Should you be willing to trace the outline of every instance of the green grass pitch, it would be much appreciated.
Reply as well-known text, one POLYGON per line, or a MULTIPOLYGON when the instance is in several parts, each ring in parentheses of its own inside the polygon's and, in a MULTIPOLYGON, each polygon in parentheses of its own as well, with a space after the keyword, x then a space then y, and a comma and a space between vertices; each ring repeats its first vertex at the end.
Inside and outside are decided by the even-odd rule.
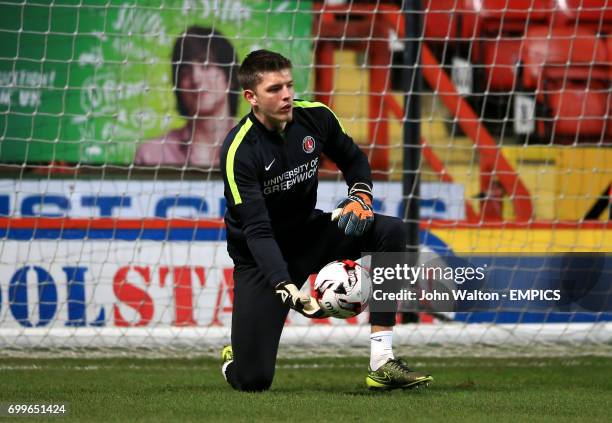
POLYGON ((556 358, 418 358, 407 361, 412 365, 431 372, 435 379, 429 389, 418 391, 369 392, 364 386, 367 358, 279 359, 276 377, 271 391, 263 393, 242 393, 231 390, 221 377, 218 360, 209 358, 189 359, 140 359, 118 358, 90 359, 31 359, 1 358, 0 363, 0 403, 46 403, 69 402, 70 414, 55 421, 214 421, 223 422, 246 421, 318 422, 439 421, 499 422, 542 421, 566 422, 585 421, 609 421, 612 414, 612 358, 587 356, 556 358))

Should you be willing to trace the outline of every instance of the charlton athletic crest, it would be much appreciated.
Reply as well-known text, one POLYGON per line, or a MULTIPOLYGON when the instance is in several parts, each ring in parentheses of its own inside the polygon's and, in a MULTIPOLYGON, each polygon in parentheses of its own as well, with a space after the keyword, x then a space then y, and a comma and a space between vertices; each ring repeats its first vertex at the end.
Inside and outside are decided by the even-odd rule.
POLYGON ((311 136, 306 136, 303 140, 303 148, 304 152, 308 153, 312 153, 314 151, 315 147, 315 141, 313 137, 311 136))

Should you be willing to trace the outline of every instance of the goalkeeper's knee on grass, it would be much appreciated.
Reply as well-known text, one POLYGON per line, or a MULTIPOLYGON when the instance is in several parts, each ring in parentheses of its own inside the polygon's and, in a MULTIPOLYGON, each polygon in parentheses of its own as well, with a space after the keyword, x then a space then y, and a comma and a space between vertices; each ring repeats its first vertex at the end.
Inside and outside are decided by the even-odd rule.
POLYGON ((252 392, 268 390, 272 383, 274 371, 273 370, 264 370, 259 367, 245 371, 239 374, 235 374, 235 367, 233 349, 231 345, 228 345, 223 348, 221 353, 222 365, 221 370, 224 378, 234 389, 248 392, 252 392), (230 372, 233 374, 230 376, 230 372))

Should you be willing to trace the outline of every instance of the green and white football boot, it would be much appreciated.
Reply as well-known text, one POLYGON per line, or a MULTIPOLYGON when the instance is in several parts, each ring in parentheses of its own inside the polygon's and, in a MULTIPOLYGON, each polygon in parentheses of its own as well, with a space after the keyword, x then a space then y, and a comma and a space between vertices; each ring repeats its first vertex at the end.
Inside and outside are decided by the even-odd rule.
POLYGON ((434 378, 428 374, 411 370, 401 358, 388 359, 388 361, 375 371, 369 369, 366 379, 366 383, 369 389, 376 390, 406 389, 413 388, 419 388, 423 386, 427 386, 434 378))
POLYGON ((221 370, 224 378, 227 382, 226 370, 229 364, 233 362, 233 350, 231 345, 227 345, 222 349, 221 356, 222 362, 222 366, 221 370))

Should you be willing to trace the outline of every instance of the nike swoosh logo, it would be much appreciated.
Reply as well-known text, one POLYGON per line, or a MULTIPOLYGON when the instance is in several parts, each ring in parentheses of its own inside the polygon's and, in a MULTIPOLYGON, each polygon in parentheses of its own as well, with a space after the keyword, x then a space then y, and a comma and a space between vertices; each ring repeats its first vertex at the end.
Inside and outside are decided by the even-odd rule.
POLYGON ((271 167, 275 161, 275 157, 269 164, 265 166, 265 170, 268 171, 271 167))
POLYGON ((388 382, 392 381, 392 379, 390 375, 386 372, 385 371, 382 377, 378 375, 369 375, 371 376, 369 377, 378 382, 388 382))
POLYGON ((370 338, 373 340, 378 342, 382 342, 382 339, 378 338, 370 338))

